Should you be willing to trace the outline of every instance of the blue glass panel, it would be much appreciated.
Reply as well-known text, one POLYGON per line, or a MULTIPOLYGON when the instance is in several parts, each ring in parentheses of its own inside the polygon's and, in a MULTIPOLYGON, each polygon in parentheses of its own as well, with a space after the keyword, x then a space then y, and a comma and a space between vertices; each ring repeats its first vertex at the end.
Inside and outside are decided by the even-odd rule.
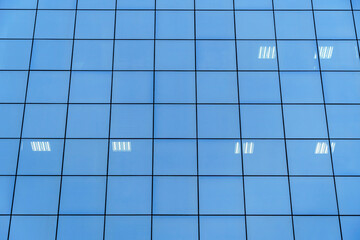
POLYGON ((154 177, 153 184, 153 212, 156 214, 194 214, 198 212, 197 207, 197 181, 196 177, 176 177, 154 177))
POLYGON ((359 215, 360 213, 360 207, 358 203, 359 203, 360 199, 360 178, 356 177, 337 177, 336 179, 337 193, 339 204, 339 210, 340 214, 359 215))
POLYGON ((139 0, 135 1, 131 0, 121 0, 117 1, 117 8, 120 9, 154 9, 155 5, 155 0, 139 0))
POLYGON ((195 103, 195 74, 188 72, 157 72, 155 76, 155 102, 160 103, 195 103))
POLYGON ((198 40, 196 49, 197 67, 198 70, 236 70, 235 44, 233 41, 204 41, 198 40))
POLYGON ((353 17, 351 12, 347 11, 342 12, 340 11, 319 11, 315 13, 315 17, 317 33, 317 37, 320 39, 356 39, 355 35, 353 17))
POLYGON ((35 35, 36 38, 73 38, 74 29, 75 11, 55 11, 53 10, 49 11, 45 10, 41 10, 37 12, 36 24, 35 35))
POLYGON ((279 41, 278 44, 279 62, 279 66, 280 70, 300 70, 298 71, 307 70, 319 70, 317 55, 316 45, 315 41, 279 41))
POLYGON ((337 214, 337 209, 333 178, 329 177, 292 177, 290 180, 293 210, 294 214, 337 214))
POLYGON ((63 144, 64 140, 34 139, 23 139, 21 143, 20 153, 18 167, 18 174, 33 175, 57 175, 61 174, 62 161, 63 157, 63 144))
POLYGON ((154 45, 153 41, 143 40, 132 41, 124 40, 119 40, 115 42, 115 55, 114 64, 115 70, 153 70, 153 61, 154 55, 153 51, 154 45))
POLYGON ((112 68, 113 44, 113 40, 77 40, 74 45, 73 68, 75 70, 111 70, 112 68))
POLYGON ((10 216, 0 216, 0 236, 2 239, 6 239, 8 235, 9 223, 10 216))
POLYGON ((12 105, 6 104, 1 104, 0 107, 0 116, 2 116, 0 120, 0 137, 13 137, 15 138, 20 137, 21 128, 23 112, 23 105, 19 104, 10 104, 12 105))
POLYGON ((247 214, 290 214, 290 205, 289 192, 288 179, 285 177, 245 177, 245 193, 247 214))
POLYGON ((44 176, 40 177, 26 176, 17 177, 13 210, 13 213, 18 214, 56 214, 58 209, 59 194, 60 182, 60 177, 54 177, 44 176), (46 193, 46 197, 42 197, 44 193, 46 193))
POLYGON ((195 0, 195 3, 196 9, 233 9, 233 2, 230 0, 195 0))
POLYGON ((243 151, 244 173, 247 175, 287 175, 287 170, 286 159, 284 142, 281 140, 274 140, 270 141, 266 140, 242 140, 243 147, 243 151))
POLYGON ((19 148, 19 140, 12 140, 6 139, 8 140, 1 139, 0 142, 0 152, 2 153, 0 156, 0 175, 14 175, 16 170, 18 152, 19 148))
POLYGON ((155 138, 196 138, 196 112, 194 106, 182 105, 155 105, 155 138))
POLYGON ((110 72, 72 72, 70 91, 70 103, 110 103, 111 81, 111 77, 112 77, 110 72))
POLYGON ((0 188, 2 195, 2 196, 0 199, 0 214, 10 214, 11 210, 12 201, 14 185, 14 177, 2 176, 0 176, 0 188))
POLYGON ((203 239, 214 240, 221 239, 225 240, 240 239, 245 239, 245 224, 244 217, 236 217, 232 216, 228 217, 220 216, 213 217, 209 217, 203 216, 205 217, 200 217, 200 235, 203 239))
POLYGON ((240 134, 239 123, 239 110, 238 106, 232 105, 199 105, 198 108, 198 133, 200 138, 238 138, 240 134))
MULTIPOLYGON (((300 1, 296 0, 274 0, 274 5, 275 9, 311 9, 312 7, 311 0, 304 0, 300 1)), ((276 14, 278 13, 277 11, 276 14)))
MULTIPOLYGON (((315 39, 314 23, 313 18, 312 12, 300 11, 293 11, 289 12, 283 11, 279 11, 275 13, 276 19, 276 23, 277 39, 315 39), (301 29, 301 31, 298 30, 301 29)), ((295 1, 300 3, 304 3, 306 1, 295 1)), ((277 1, 283 1, 285 3, 287 1, 281 0, 277 1)), ((318 36, 320 39, 320 35, 318 32, 318 36)), ((295 0, 291 0, 292 3, 295 0)))
POLYGON ((78 0, 78 8, 81 9, 114 9, 116 0, 100 0, 102 1, 94 0, 78 0))
POLYGON ((322 70, 360 70, 360 66, 359 55, 358 49, 356 41, 319 41, 319 49, 321 65, 322 70))
POLYGON ((112 103, 153 103, 153 73, 149 72, 115 72, 113 78, 113 87, 112 98, 113 96, 112 103))
POLYGON ((303 216, 294 216, 294 221, 295 235, 296 239, 305 240, 325 239, 330 240, 338 240, 342 239, 340 234, 339 225, 339 221, 337 216, 333 217, 321 216, 313 216, 309 217, 303 216))
MULTIPOLYGON (((0 70, 26 70, 29 68, 29 64, 31 45, 31 40, 0 40, 0 70)), ((34 56, 35 52, 34 54, 33 52, 33 58, 34 56)))
POLYGON ((320 74, 311 72, 282 72, 280 75, 282 91, 282 99, 284 103, 323 103, 322 87, 321 82, 320 74))
POLYGON ((329 127, 330 137, 335 138, 356 138, 360 137, 360 125, 358 124, 360 120, 360 107, 356 106, 344 105, 345 106, 337 105, 327 106, 327 111, 328 121, 329 127))
POLYGON ((65 151, 63 167, 63 174, 68 175, 105 175, 107 167, 108 140, 88 140, 90 139, 82 140, 73 140, 69 139, 71 140, 66 140, 65 147, 65 151))
MULTIPOLYGON (((116 17, 116 39, 150 39, 154 38, 154 11, 121 11, 116 17)), ((109 31, 113 31, 113 29, 109 27, 109 31)))
POLYGON ((156 5, 157 9, 193 9, 194 7, 194 0, 174 0, 170 1, 166 0, 157 0, 156 5))
POLYGON ((360 234, 360 228, 358 227, 360 224, 360 217, 358 216, 342 216, 341 218, 341 222, 342 232, 344 239, 355 240, 360 234))
POLYGON ((283 216, 247 216, 247 231, 249 239, 257 240, 268 239, 293 239, 292 224, 291 217, 283 216))
POLYGON ((239 77, 239 95, 241 103, 280 103, 280 97, 279 84, 278 73, 268 72, 239 72, 238 79, 239 77))
POLYGON ((60 1, 46 0, 39 0, 39 9, 75 9, 76 7, 76 1, 78 0, 64 0, 60 1))
POLYGON ((74 138, 107 138, 109 129, 109 113, 110 107, 107 105, 81 105, 83 104, 76 105, 74 104, 69 106, 68 120, 67 129, 67 137, 74 138))
POLYGON ((153 107, 150 105, 113 105, 112 107, 111 133, 111 137, 114 138, 120 137, 121 138, 137 138, 152 137, 152 121, 153 107))
POLYGON ((66 112, 66 104, 55 104, 57 105, 49 104, 40 104, 32 105, 32 104, 26 106, 25 116, 23 130, 23 137, 34 138, 60 138, 64 137, 66 112))
POLYGON ((153 219, 153 239, 160 240, 166 240, 170 239, 175 240, 184 240, 182 239, 191 240, 198 240, 198 217, 184 216, 155 216, 153 219))
POLYGON ((62 240, 75 240, 85 238, 88 240, 95 240, 103 238, 103 233, 104 217, 100 216, 62 216, 59 218, 57 239, 62 240))
POLYGON ((200 11, 196 13, 196 39, 234 39, 234 19, 232 11, 200 11))
POLYGON ((324 106, 318 105, 298 105, 294 106, 288 105, 284 107, 284 114, 285 124, 286 136, 290 138, 327 138, 327 130, 325 114, 324 110, 324 106))
POLYGON ((246 9, 244 10, 253 9, 272 9, 272 0, 260 0, 256 1, 250 0, 235 0, 235 8, 238 9, 246 9))
POLYGON ((163 40, 161 41, 156 41, 156 63, 155 68, 158 70, 193 70, 195 66, 195 62, 194 41, 173 41, 175 40, 169 41, 163 40))
POLYGON ((273 13, 269 11, 236 11, 236 34, 237 39, 274 39, 275 37, 274 30, 273 13))
POLYGON ((4 0, 0 2, 0 8, 9 9, 13 9, 17 8, 24 9, 35 9, 37 4, 37 0, 4 0))
POLYGON ((201 177, 199 181, 199 202, 200 214, 243 214, 244 210, 243 185, 243 179, 240 177, 201 177))
POLYGON ((28 87, 27 95, 27 99, 26 99, 28 103, 67 103, 68 96, 69 80, 70 76, 68 72, 63 71, 59 72, 53 71, 32 71, 30 73, 28 87))
MULTIPOLYGON (((331 1, 325 0, 313 0, 314 8, 315 9, 349 9, 351 8, 350 1, 348 0, 329 0, 331 1)), ((357 2, 356 0, 352 0, 353 2, 357 2)))
POLYGON ((56 224, 57 220, 56 216, 13 216, 11 221, 10 240, 37 239, 50 239, 54 238, 56 230, 56 224))
POLYGON ((105 235, 105 239, 108 240, 129 239, 130 238, 133 240, 148 240, 151 233, 151 216, 146 217, 140 216, 108 216, 106 219, 105 235))
POLYGON ((277 62, 275 42, 273 41, 238 41, 237 44, 238 66, 238 70, 277 70, 277 62))
POLYGON ((334 164, 334 170, 335 174, 340 175, 360 175, 360 141, 356 140, 346 141, 347 140, 340 141, 342 140, 338 140, 331 143, 335 144, 332 150, 333 151, 332 155, 334 164))
POLYGON ((32 38, 33 34, 34 23, 35 17, 35 11, 23 10, 24 11, 16 10, 0 10, 0 22, 2 22, 0 29, 0 38, 32 38))
POLYGON ((109 158, 109 174, 112 175, 116 174, 123 175, 151 175, 152 171, 152 140, 129 140, 123 139, 121 140, 115 140, 111 141, 110 153, 109 158), (121 151, 118 147, 119 145, 130 142, 131 151, 121 151))
POLYGON ((34 43, 32 55, 31 68, 33 70, 66 70, 70 69, 71 62, 72 44, 72 40, 35 40, 34 43))
POLYGON ((207 72, 201 72, 197 74, 197 97, 198 103, 238 103, 237 88, 237 80, 236 73, 230 72, 215 72, 211 73, 207 72))
MULTIPOLYGON (((189 11, 158 11, 156 15, 156 35, 157 39, 194 39, 194 13, 189 11)), ((164 4, 174 4, 175 1, 171 1, 163 0, 164 4)), ((157 6, 160 4, 157 0, 157 6)), ((194 0, 189 0, 192 2, 194 0)), ((193 7, 193 2, 191 6, 193 7)), ((186 5, 186 1, 181 1, 185 2, 186 5)))
POLYGON ((327 103, 360 103, 360 97, 359 93, 360 85, 360 73, 350 72, 344 72, 340 73, 336 72, 327 72, 322 74, 323 82, 324 86, 324 90, 325 98, 327 103))
MULTIPOLYGON (((114 11, 78 11, 76 21, 76 28, 75 37, 79 39, 112 39, 114 36, 114 11)), ((101 1, 102 3, 105 1, 101 1)))
POLYGON ((247 138, 283 138, 282 114, 280 106, 272 105, 255 105, 251 106, 247 105, 243 105, 241 108, 241 118, 242 132, 242 137, 247 138))
POLYGON ((107 194, 107 214, 149 214, 151 211, 151 191, 152 186, 151 177, 110 177, 109 180, 107 194))
POLYGON ((196 141, 192 140, 156 140, 154 147, 154 174, 159 175, 196 175, 197 169, 197 160, 196 145, 196 141))
POLYGON ((199 172, 200 175, 238 175, 242 174, 241 151, 240 142, 235 140, 198 140, 198 150, 199 172))
POLYGON ((62 186, 60 204, 60 213, 65 214, 104 214, 105 198, 105 189, 106 181, 105 177, 101 177, 73 176, 66 176, 62 178, 62 186))
POLYGON ((1 86, 0 91, 0 102, 3 103, 18 102, 16 103, 23 102, 24 102, 25 97, 25 93, 27 81, 27 72, 12 72, 2 71, 4 72, 0 72, 0 82, 1 86))
POLYGON ((322 141, 308 140, 304 141, 300 140, 287 140, 287 151, 288 157, 289 171, 290 175, 332 175, 332 168, 330 154, 330 149, 328 145, 328 141, 322 141))

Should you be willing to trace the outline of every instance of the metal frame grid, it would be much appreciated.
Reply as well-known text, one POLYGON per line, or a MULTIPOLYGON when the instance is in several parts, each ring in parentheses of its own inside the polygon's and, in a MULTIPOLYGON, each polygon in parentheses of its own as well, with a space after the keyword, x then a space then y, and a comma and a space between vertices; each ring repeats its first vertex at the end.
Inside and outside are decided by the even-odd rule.
MULTIPOLYGON (((0 40, 31 40, 31 46, 28 69, 1 69, 0 72, 10 71, 17 72, 27 72, 27 78, 24 102, 0 102, 0 105, 23 105, 20 137, 0 137, 3 140, 19 139, 16 169, 15 174, 2 174, 1 177, 14 177, 14 185, 12 193, 11 209, 9 214, 0 214, 0 216, 9 216, 9 223, 7 239, 12 239, 12 221, 15 216, 56 216, 56 229, 54 238, 58 239, 59 223, 61 216, 94 216, 103 217, 103 239, 107 239, 107 217, 112 216, 146 216, 151 218, 151 239, 158 240, 154 235, 154 217, 165 216, 187 216, 197 217, 197 240, 203 239, 201 217, 232 216, 244 217, 244 228, 245 238, 248 239, 248 217, 255 216, 284 216, 291 217, 292 232, 292 239, 297 238, 294 218, 301 216, 332 216, 338 218, 340 239, 344 239, 343 234, 341 216, 353 216, 360 217, 360 214, 341 214, 338 197, 337 182, 338 177, 348 178, 352 177, 356 178, 360 176, 355 174, 335 174, 333 156, 332 141, 341 140, 360 140, 360 137, 330 137, 330 132, 328 120, 327 106, 359 106, 360 103, 326 103, 323 79, 323 73, 330 72, 360 72, 360 70, 323 70, 321 62, 319 48, 319 41, 356 41, 357 49, 360 57, 359 39, 356 26, 355 13, 360 11, 353 9, 353 2, 350 0, 351 9, 314 9, 313 0, 311 0, 311 9, 275 9, 273 0, 272 1, 272 9, 236 9, 234 0, 232 1, 233 9, 196 9, 196 1, 194 1, 194 9, 157 9, 157 0, 154 9, 97 9, 78 9, 78 0, 75 9, 55 9, 58 11, 74 11, 75 15, 74 19, 73 38, 35 38, 36 20, 39 11, 56 11, 52 9, 39 9, 39 0, 37 0, 36 9, 0 9, 13 11, 22 10, 35 10, 35 17, 32 38, 1 38, 0 40), (40 174, 18 174, 22 140, 34 139, 23 135, 26 107, 30 105, 63 105, 66 104, 65 130, 63 138, 47 137, 36 139, 63 140, 61 174, 44 175, 40 174), (45 177, 53 176, 60 177, 60 181, 57 214, 18 214, 13 212, 18 177, 45 177), (105 190, 104 214, 65 214, 61 212, 63 177, 105 177, 106 181, 105 190), (108 213, 109 177, 151 177, 151 213, 129 214, 118 214, 108 213), (165 214, 154 213, 154 179, 163 177, 189 177, 196 178, 197 213, 165 214), (209 177, 213 178, 220 177, 241 177, 244 214, 202 214, 200 205, 202 201, 200 194, 202 177, 209 177), (290 205, 290 212, 286 214, 253 214, 247 212, 246 179, 259 177, 286 178, 288 186, 290 205), (297 178, 309 178, 331 178, 334 186, 337 210, 337 214, 295 214, 293 208, 292 184, 291 180, 297 178), (89 174, 74 175, 70 174, 64 174, 64 165, 67 140, 89 139, 107 140, 107 153, 106 174, 93 175, 89 174), (151 174, 109 174, 111 141, 120 139, 135 140, 151 140, 152 155, 151 174), (241 174, 218 174, 214 175, 200 174, 199 169, 199 140, 238 140, 241 147, 239 160, 241 164, 241 174), (156 174, 154 170, 155 162, 155 140, 196 140, 196 174, 156 174), (245 174, 243 142, 247 140, 282 140, 285 146, 286 174, 245 174), (328 145, 332 174, 290 174, 287 142, 292 140, 309 140, 326 141, 328 145), (103 138, 73 137, 67 137, 67 131, 70 105, 88 105, 109 105, 109 126, 108 137, 103 138), (152 105, 152 137, 123 137, 111 137, 112 115, 113 105, 137 105, 152 105), (284 106, 298 106, 322 106, 325 113, 327 137, 319 138, 305 137, 287 137, 284 106), (186 105, 195 107, 195 137, 156 137, 155 131, 156 121, 156 107, 161 105, 186 105), (44 71, 70 72, 67 99, 67 103, 41 103, 27 102, 30 73, 44 71), (199 106, 236 106, 238 112, 239 138, 199 137, 199 106), (72 72, 99 72, 111 72, 110 103, 70 103, 72 72), (243 137, 242 106, 257 106, 281 106, 281 113, 283 137, 243 137), (323 103, 284 103, 283 99, 281 73, 288 72, 310 72, 319 73, 320 77, 323 103), (245 103, 240 100, 240 72, 262 72, 277 73, 279 83, 280 103, 245 103), (187 72, 194 73, 195 103, 162 103, 156 102, 156 76, 157 72, 187 72), (114 74, 118 72, 147 72, 152 73, 152 102, 136 103, 113 103, 114 74), (211 103, 204 103, 198 102, 198 74, 204 72, 236 72, 237 102, 211 103), (34 44, 36 40, 72 40, 70 70, 31 69, 34 44), (73 65, 75 42, 82 40, 105 40, 112 41, 112 62, 111 70, 81 70, 73 69, 73 65), (279 63, 278 43, 282 41, 311 41, 316 43, 318 70, 281 70, 279 63), (197 45, 199 41, 233 41, 235 48, 236 70, 204 70, 198 69, 197 45), (177 40, 193 42, 194 46, 194 70, 162 70, 156 69, 156 56, 157 42, 164 41, 177 41, 177 40), (245 70, 239 69, 238 43, 242 41, 274 41, 275 45, 277 70, 245 70), (126 69, 115 69, 116 45, 118 41, 153 41, 153 70, 141 69, 136 70, 126 69), (114 38, 104 39, 85 39, 75 38, 77 15, 81 11, 114 11, 114 38), (318 39, 317 34, 317 26, 315 13, 320 11, 351 12, 353 20, 356 39, 318 39), (290 12, 293 11, 303 11, 312 12, 315 35, 315 39, 278 39, 277 35, 276 12, 290 12), (153 38, 145 39, 116 39, 117 15, 125 11, 141 11, 153 11, 154 23, 153 38), (245 12, 253 12, 260 11, 272 13, 273 18, 275 39, 237 39, 236 13, 240 11, 245 12), (194 39, 157 39, 157 12, 170 12, 174 11, 193 12, 194 28, 194 39), (234 39, 197 39, 197 12, 233 12, 234 39)), ((118 1, 114 0, 117 7, 118 1)))

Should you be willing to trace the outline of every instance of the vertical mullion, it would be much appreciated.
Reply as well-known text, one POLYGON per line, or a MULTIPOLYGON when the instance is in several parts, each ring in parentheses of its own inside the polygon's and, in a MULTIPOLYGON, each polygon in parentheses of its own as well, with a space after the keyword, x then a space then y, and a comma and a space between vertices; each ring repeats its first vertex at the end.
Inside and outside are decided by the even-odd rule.
POLYGON ((78 0, 76 0, 75 14, 74 19, 73 37, 72 40, 72 49, 70 67, 70 72, 68 90, 67 107, 66 114, 66 118, 64 132, 63 150, 62 157, 61 172, 60 179, 59 194, 58 203, 57 218, 56 223, 55 240, 57 240, 58 236, 58 230, 60 213, 61 199, 62 190, 63 174, 64 163, 65 153, 66 142, 67 132, 67 128, 69 113, 69 109, 70 103, 69 105, 70 97, 70 93, 72 76, 73 60, 74 53, 75 37, 77 19, 78 5, 78 0))
POLYGON ((34 19, 33 32, 31 41, 31 46, 29 59, 29 63, 27 73, 27 80, 24 99, 24 103, 23 110, 21 126, 19 143, 18 150, 16 167, 15 174, 14 184, 13 189, 11 206, 10 213, 10 217, 9 222, 7 239, 9 240, 10 238, 10 233, 13 214, 14 201, 15 197, 15 192, 18 174, 19 161, 22 142, 22 139, 23 131, 27 100, 28 89, 30 74, 31 65, 33 52, 34 41, 35 37, 35 33, 37 18, 39 0, 37 0, 34 19))
POLYGON ((245 236, 248 240, 247 222, 246 198, 245 195, 245 184, 244 167, 243 148, 243 144, 241 123, 241 119, 240 94, 240 89, 239 74, 238 63, 237 40, 236 19, 235 0, 233 0, 233 11, 234 37, 235 47, 236 65, 236 69, 237 87, 237 91, 238 109, 239 121, 239 125, 240 135, 239 133, 240 139, 240 158, 242 169, 242 177, 243 197, 244 218, 245 226, 245 236))
POLYGON ((152 102, 153 108, 152 115, 153 113, 152 120, 152 163, 151 184, 151 221, 150 228, 151 226, 150 239, 152 240, 153 238, 153 209, 154 203, 153 205, 154 199, 154 156, 155 146, 154 148, 155 140, 155 98, 156 70, 156 28, 157 22, 156 24, 157 14, 157 5, 156 0, 154 0, 154 24, 153 37, 154 39, 153 52, 153 98, 152 102))
POLYGON ((353 7, 352 0, 350 0, 351 9, 353 21, 355 34, 356 38, 357 47, 358 51, 359 59, 360 57, 360 50, 359 41, 356 25, 355 16, 353 7))
POLYGON ((114 70, 115 50, 116 29, 117 17, 117 0, 115 0, 114 21, 113 43, 112 61, 111 80, 110 100, 109 119, 109 130, 108 135, 107 156, 107 165, 106 176, 105 197, 104 217, 103 232, 103 240, 105 240, 106 236, 106 228, 107 208, 107 204, 109 173, 109 163, 111 144, 111 128, 112 110, 113 88, 114 70))
POLYGON ((339 223, 339 227, 341 239, 343 239, 342 229, 341 222, 339 207, 338 197, 336 184, 336 180, 334 170, 332 151, 328 121, 328 120, 325 95, 324 90, 322 72, 320 56, 319 51, 319 45, 317 35, 316 23, 315 14, 313 3, 313 0, 311 0, 311 4, 312 10, 314 29, 315 35, 316 41, 315 39, 316 45, 316 51, 318 62, 320 76, 322 92, 323 102, 324 111, 326 123, 327 137, 327 139, 329 151, 331 162, 332 171, 332 175, 334 187, 336 202, 337 210, 337 214, 339 223))
POLYGON ((291 214, 292 225, 292 229, 293 239, 295 239, 295 232, 294 221, 293 208, 292 199, 291 188, 291 184, 289 170, 288 154, 287 149, 287 142, 285 125, 284 110, 284 105, 282 97, 282 93, 281 78, 279 61, 277 33, 276 27, 276 23, 275 10, 274 0, 272 0, 272 7, 273 19, 275 42, 276 55, 277 67, 278 78, 279 84, 279 88, 280 102, 281 108, 282 122, 283 128, 284 142, 284 146, 286 161, 287 172, 288 186, 289 197, 291 214))
POLYGON ((196 22, 196 0, 194 0, 194 6, 193 4, 194 10, 193 20, 194 26, 194 65, 195 95, 195 103, 196 123, 196 149, 197 169, 197 219, 198 229, 197 227, 198 233, 198 240, 202 239, 201 238, 200 229, 200 191, 199 166, 199 157, 198 150, 199 152, 198 143, 198 99, 197 92, 198 94, 197 85, 197 53, 196 55, 197 49, 197 40, 196 33, 197 35, 196 22))

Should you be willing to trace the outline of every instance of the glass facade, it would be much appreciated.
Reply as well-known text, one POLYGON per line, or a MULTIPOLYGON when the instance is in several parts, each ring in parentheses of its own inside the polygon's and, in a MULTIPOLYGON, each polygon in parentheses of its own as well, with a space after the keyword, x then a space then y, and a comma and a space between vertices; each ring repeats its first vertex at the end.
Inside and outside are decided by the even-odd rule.
POLYGON ((360 240, 360 0, 46 0, 0 0, 0 239, 15 240, 220 240, 320 240, 360 240))

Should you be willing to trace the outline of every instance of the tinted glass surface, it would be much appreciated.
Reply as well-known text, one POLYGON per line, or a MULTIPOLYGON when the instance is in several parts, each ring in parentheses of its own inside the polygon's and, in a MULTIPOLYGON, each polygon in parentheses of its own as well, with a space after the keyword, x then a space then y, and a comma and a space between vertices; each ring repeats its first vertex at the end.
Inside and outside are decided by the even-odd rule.
POLYGON ((359 0, 63 0, 0 0, 0 239, 13 240, 241 240, 356 240, 360 239, 360 7, 359 0))

